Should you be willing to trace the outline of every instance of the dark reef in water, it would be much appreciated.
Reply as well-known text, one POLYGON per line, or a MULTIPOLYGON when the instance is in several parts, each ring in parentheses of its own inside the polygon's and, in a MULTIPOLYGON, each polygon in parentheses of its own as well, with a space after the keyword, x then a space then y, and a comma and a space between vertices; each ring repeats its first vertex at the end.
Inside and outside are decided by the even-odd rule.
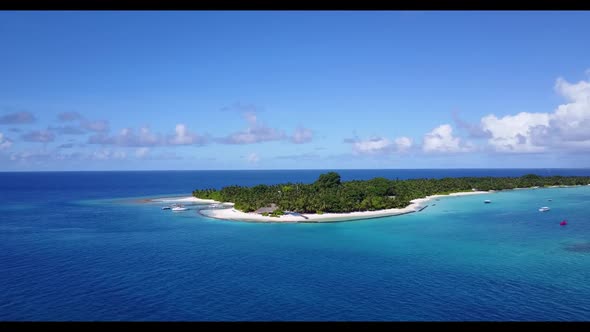
POLYGON ((573 252, 586 253, 590 253, 590 242, 586 242, 582 243, 570 244, 564 246, 564 250, 573 252))

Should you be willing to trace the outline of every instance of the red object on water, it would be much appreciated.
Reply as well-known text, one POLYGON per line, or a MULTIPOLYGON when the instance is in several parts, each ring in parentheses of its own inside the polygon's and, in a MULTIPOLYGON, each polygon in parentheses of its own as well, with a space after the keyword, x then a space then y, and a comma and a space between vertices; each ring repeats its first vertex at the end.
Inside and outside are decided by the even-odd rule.
POLYGON ((566 220, 562 220, 564 221, 560 222, 561 227, 562 226, 567 225, 567 221, 566 220))

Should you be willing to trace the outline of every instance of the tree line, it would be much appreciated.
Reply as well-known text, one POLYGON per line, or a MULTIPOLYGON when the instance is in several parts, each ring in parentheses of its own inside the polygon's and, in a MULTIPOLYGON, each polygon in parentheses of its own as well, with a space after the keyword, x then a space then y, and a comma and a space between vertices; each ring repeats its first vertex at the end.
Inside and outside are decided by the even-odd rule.
POLYGON ((310 184, 296 183, 290 183, 271 185, 258 185, 250 187, 242 186, 228 186, 221 189, 206 189, 193 191, 193 196, 204 199, 211 199, 222 202, 235 202, 234 208, 246 212, 251 212, 273 203, 277 205, 279 211, 289 211, 301 213, 331 213, 361 211, 369 211, 393 208, 402 208, 408 206, 411 200, 437 194, 444 194, 475 190, 487 191, 560 185, 585 185, 590 184, 590 177, 576 176, 542 176, 530 174, 519 177, 470 177, 431 179, 423 178, 402 180, 379 177, 363 181, 357 180, 342 182, 339 174, 334 171, 320 175, 315 182, 310 184))

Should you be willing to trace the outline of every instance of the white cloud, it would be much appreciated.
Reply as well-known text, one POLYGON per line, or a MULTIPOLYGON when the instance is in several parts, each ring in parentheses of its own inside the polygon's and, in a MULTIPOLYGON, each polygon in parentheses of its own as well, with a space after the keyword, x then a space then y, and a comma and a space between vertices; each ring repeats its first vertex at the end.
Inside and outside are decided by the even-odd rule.
POLYGON ((386 153, 391 152, 392 142, 386 138, 376 137, 377 138, 372 138, 368 140, 358 140, 353 143, 353 149, 354 153, 361 154, 371 154, 386 153))
POLYGON ((250 163, 256 163, 260 160, 259 156, 255 153, 250 153, 247 157, 247 161, 250 163))
POLYGON ((251 111, 249 112, 245 112, 244 115, 245 120, 249 123, 250 126, 254 126, 254 128, 257 124, 257 116, 255 112, 251 111))
POLYGON ((295 131, 292 137, 291 138, 291 142, 295 143, 296 144, 301 144, 311 142, 313 138, 313 132, 309 129, 301 127, 300 127, 295 130, 295 131))
POLYGON ((351 139, 345 139, 344 142, 352 144, 352 149, 354 154, 363 154, 370 155, 387 154, 395 152, 405 152, 410 149, 413 143, 411 139, 407 137, 398 137, 393 141, 383 137, 374 137, 366 140, 362 140, 357 138, 351 139))
POLYGON ((258 122, 256 114, 253 112, 245 112, 243 115, 249 126, 246 130, 234 133, 222 138, 216 140, 223 144, 250 144, 271 141, 279 141, 284 139, 287 137, 283 132, 273 128, 268 127, 258 122))
POLYGON ((55 137, 55 135, 53 132, 44 130, 37 130, 26 133, 20 137, 24 140, 24 141, 45 143, 54 141, 55 137))
POLYGON ((249 128, 245 131, 234 133, 226 137, 219 140, 219 142, 227 144, 250 144, 271 141, 277 141, 281 140, 285 137, 284 133, 280 132, 275 129, 263 126, 259 126, 255 128, 249 128))
POLYGON ((28 112, 22 111, 20 112, 16 112, 7 114, 0 116, 0 124, 27 124, 36 122, 36 118, 32 113, 28 112))
POLYGON ((90 159, 99 160, 104 160, 119 159, 119 160, 128 158, 127 157, 127 153, 123 151, 115 151, 107 149, 102 149, 104 150, 94 151, 92 155, 90 155, 90 159))
POLYGON ((206 141, 205 137, 198 135, 194 133, 190 132, 185 124, 177 124, 175 128, 175 133, 168 141, 169 144, 174 145, 183 145, 200 144, 204 144, 206 141))
POLYGON ((27 151, 15 152, 10 155, 9 159, 16 162, 27 163, 33 162, 38 163, 43 163, 49 161, 63 161, 78 160, 82 158, 83 154, 79 152, 67 153, 62 153, 58 151, 33 150, 31 151, 27 151))
POLYGON ((48 130, 55 132, 62 135, 82 135, 88 133, 82 128, 77 126, 73 126, 67 125, 65 126, 60 126, 54 127, 52 126, 48 127, 48 130))
POLYGON ((185 124, 177 124, 175 127, 175 134, 170 135, 166 138, 159 134, 152 132, 149 127, 140 127, 138 134, 131 128, 124 128, 117 135, 109 136, 105 134, 98 134, 90 136, 88 140, 89 144, 113 145, 131 147, 148 147, 172 145, 207 144, 207 137, 190 132, 185 124))
POLYGON ((148 127, 141 127, 137 135, 132 128, 123 128, 118 135, 109 137, 103 134, 94 135, 89 137, 88 144, 100 144, 107 145, 109 144, 121 146, 138 147, 146 147, 155 146, 161 144, 161 138, 156 134, 152 133, 148 127))
POLYGON ((561 78, 556 81, 556 90, 570 103, 559 105, 555 111, 551 116, 550 126, 552 130, 551 134, 557 134, 567 146, 567 142, 575 142, 590 141, 590 81, 581 81, 575 84, 571 84, 561 78))
POLYGON ((446 153, 465 152, 473 150, 473 145, 469 143, 465 144, 462 143, 460 137, 454 137, 452 127, 448 124, 444 124, 435 128, 430 132, 425 135, 422 148, 424 152, 433 153, 446 153))
POLYGON ((406 137, 397 137, 394 142, 396 146, 398 152, 404 152, 410 149, 411 148, 413 143, 411 138, 406 137))
POLYGON ((224 137, 217 138, 213 139, 220 144, 251 144, 274 141, 289 141, 296 144, 301 144, 310 142, 313 138, 313 132, 305 128, 297 128, 292 136, 286 134, 281 130, 269 127, 259 121, 257 114, 261 109, 253 105, 239 103, 232 106, 222 108, 221 111, 234 111, 239 112, 247 123, 247 129, 232 133, 224 137))
POLYGON ((60 145, 56 148, 61 149, 69 149, 74 147, 76 145, 73 143, 65 143, 60 145))
POLYGON ((490 138, 490 133, 482 129, 481 123, 475 124, 470 123, 460 118, 458 112, 455 111, 451 114, 457 127, 458 128, 467 132, 468 133, 468 137, 476 139, 486 138, 490 138))
POLYGON ((85 121, 81 124, 82 128, 83 128, 90 131, 97 132, 101 133, 110 131, 109 130, 109 122, 105 120, 98 120, 94 121, 85 121))
POLYGON ((90 132, 97 133, 103 135, 107 133, 110 129, 109 125, 109 121, 105 120, 89 120, 84 118, 80 113, 76 112, 63 112, 58 114, 57 119, 61 122, 73 122, 78 121, 78 125, 68 125, 53 127, 49 127, 48 129, 57 133, 61 135, 79 135, 86 134, 90 132))
MULTIPOLYGON (((141 127, 138 135, 137 138, 138 145, 145 146, 151 146, 156 145, 158 144, 160 140, 158 136, 158 135, 152 133, 148 127, 141 127)), ((124 137, 128 137, 130 142, 132 142, 135 138, 132 133, 128 130, 127 130, 124 137)))
POLYGON ((482 128, 490 133, 491 137, 488 142, 496 151, 507 152, 538 152, 552 150, 590 150, 590 81, 580 81, 576 83, 570 83, 562 78, 557 78, 555 86, 556 92, 565 98, 567 103, 560 105, 551 113, 529 113, 523 112, 516 115, 510 115, 500 118, 490 115, 482 118, 481 123, 482 128))
POLYGON ((0 132, 0 150, 4 150, 10 148, 13 142, 11 140, 4 136, 4 134, 0 132))
POLYGON ((150 149, 151 148, 145 147, 141 147, 137 149, 136 149, 135 153, 136 157, 141 158, 145 158, 149 155, 150 149))
POLYGON ((64 122, 80 120, 82 119, 82 116, 77 112, 63 112, 58 114, 58 120, 64 122))
POLYGON ((502 152, 540 152, 544 150, 543 147, 532 145, 531 134, 534 127, 541 126, 547 126, 549 122, 549 115, 545 113, 530 113, 522 112, 513 116, 509 115, 498 119, 495 115, 489 115, 481 119, 481 127, 491 135, 487 142, 497 151, 502 152))
POLYGON ((47 152, 41 151, 43 152, 36 152, 25 151, 21 152, 16 152, 11 154, 10 156, 10 160, 15 161, 41 161, 46 160, 51 158, 51 154, 47 152))

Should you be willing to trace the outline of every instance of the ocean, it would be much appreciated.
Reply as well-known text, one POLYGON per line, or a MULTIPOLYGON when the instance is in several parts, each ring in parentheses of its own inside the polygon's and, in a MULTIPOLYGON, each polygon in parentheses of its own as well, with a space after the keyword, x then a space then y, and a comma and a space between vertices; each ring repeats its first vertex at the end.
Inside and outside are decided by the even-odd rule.
MULTIPOLYGON (((400 216, 326 224, 251 223, 209 219, 197 214, 198 205, 181 214, 161 210, 159 205, 138 203, 142 198, 189 195, 195 188, 218 188, 228 185, 247 185, 313 181, 326 170, 286 170, 278 171, 25 172, 0 174, 0 321, 588 321, 590 315, 590 186, 508 191, 481 195, 439 198, 421 212, 400 216), (552 207, 547 213, 538 212, 540 206, 552 207), (493 204, 483 204, 484 199, 491 199, 493 204), (567 227, 558 223, 567 218, 567 227)), ((443 169, 439 170, 337 170, 344 181, 381 176, 398 179, 470 176, 571 175, 590 175, 589 169, 443 169)))

